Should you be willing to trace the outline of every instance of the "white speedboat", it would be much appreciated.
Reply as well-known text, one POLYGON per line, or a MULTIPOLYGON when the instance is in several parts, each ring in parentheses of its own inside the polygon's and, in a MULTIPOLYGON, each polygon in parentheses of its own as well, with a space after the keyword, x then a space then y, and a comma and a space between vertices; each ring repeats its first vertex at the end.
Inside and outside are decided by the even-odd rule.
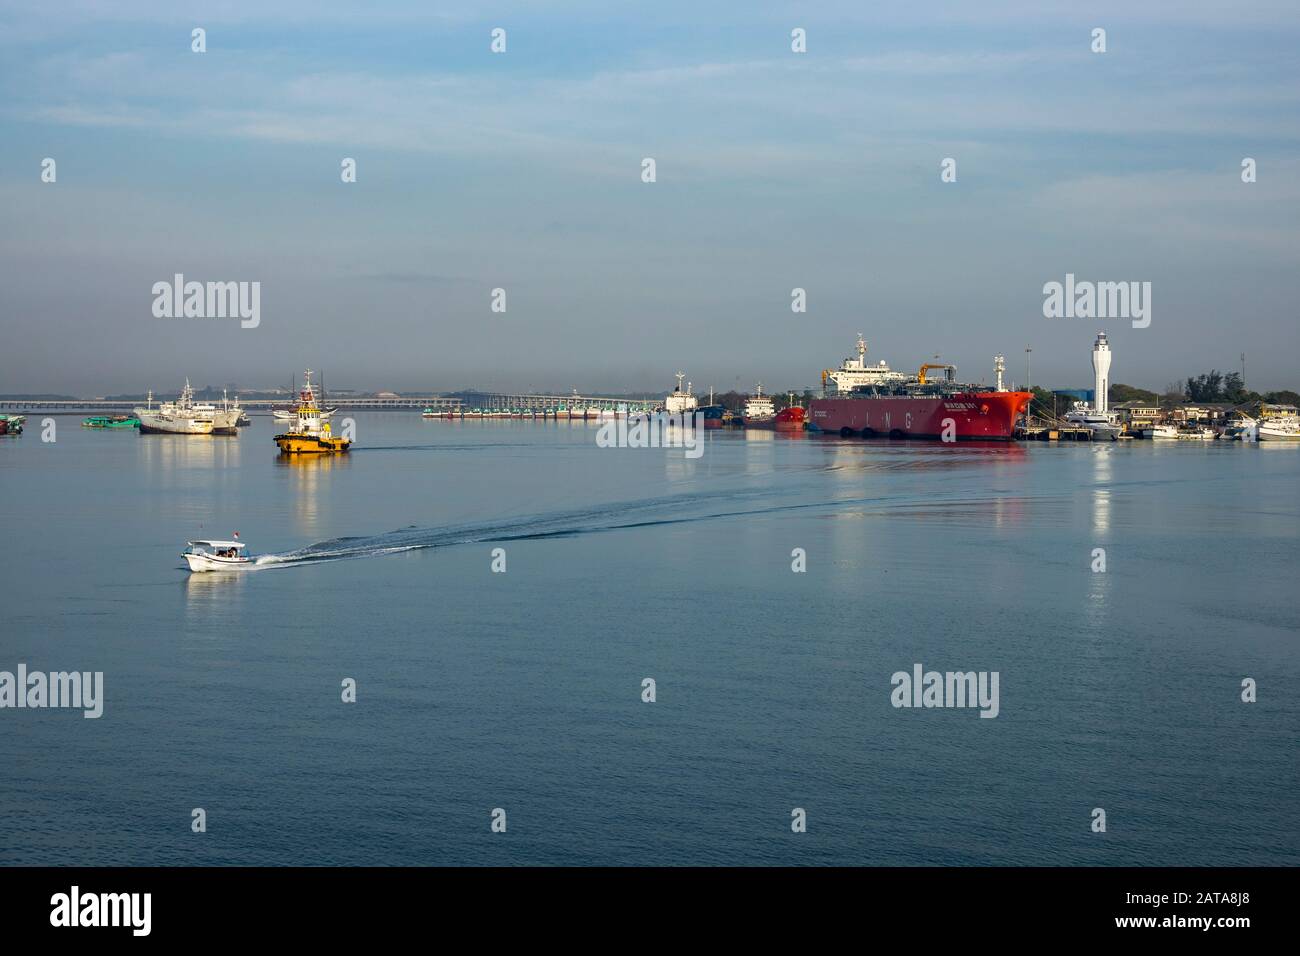
POLYGON ((231 570, 241 570, 253 564, 253 559, 245 553, 246 545, 239 541, 213 540, 196 540, 187 542, 188 548, 182 555, 185 559, 191 572, 197 572, 231 570))

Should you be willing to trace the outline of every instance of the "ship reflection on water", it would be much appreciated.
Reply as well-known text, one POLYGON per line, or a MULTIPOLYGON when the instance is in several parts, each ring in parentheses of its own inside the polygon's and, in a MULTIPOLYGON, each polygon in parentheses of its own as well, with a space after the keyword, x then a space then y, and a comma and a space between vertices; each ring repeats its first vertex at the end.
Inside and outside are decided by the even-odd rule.
POLYGON ((188 573, 184 579, 186 634, 200 634, 211 633, 211 629, 242 618, 247 589, 249 572, 230 572, 188 573))
POLYGON ((281 472, 289 481, 292 511, 298 530, 305 535, 314 535, 320 530, 323 511, 320 498, 324 491, 323 481, 351 467, 352 454, 338 455, 277 455, 275 459, 277 472, 281 472))

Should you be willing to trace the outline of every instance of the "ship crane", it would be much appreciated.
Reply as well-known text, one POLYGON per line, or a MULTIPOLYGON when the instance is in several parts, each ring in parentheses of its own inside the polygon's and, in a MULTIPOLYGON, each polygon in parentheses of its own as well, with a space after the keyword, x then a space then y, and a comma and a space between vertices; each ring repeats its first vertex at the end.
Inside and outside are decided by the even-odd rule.
POLYGON ((948 381, 952 381, 955 373, 955 366, 950 364, 934 363, 925 363, 920 368, 918 375, 918 380, 919 384, 923 385, 927 384, 927 371, 934 369, 941 369, 946 370, 946 377, 948 381))

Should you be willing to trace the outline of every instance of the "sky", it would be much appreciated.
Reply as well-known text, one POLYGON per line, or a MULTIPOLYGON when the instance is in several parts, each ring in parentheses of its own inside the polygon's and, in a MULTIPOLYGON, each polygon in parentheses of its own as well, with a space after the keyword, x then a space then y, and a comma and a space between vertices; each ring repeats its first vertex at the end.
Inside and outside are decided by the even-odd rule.
POLYGON ((966 381, 992 381, 993 355, 1006 354, 1009 379, 1023 386, 1029 346, 1035 385, 1089 387, 1091 343, 1100 329, 1112 340, 1112 381, 1157 389, 1208 369, 1245 370, 1253 389, 1300 388, 1296 286, 1300 253, 1300 4, 1179 2, 686 3, 530 2, 253 3, 126 0, 0 3, 0 392, 98 395, 209 384, 280 385, 307 367, 325 370, 331 388, 449 391, 464 388, 605 393, 670 390, 682 369, 697 391, 811 386, 866 336, 870 359, 908 370, 939 355, 966 381), (1151 322, 1044 317, 1044 285, 1070 273, 1082 280, 1151 282, 1151 322), (237 319, 155 317, 153 286, 179 272, 188 280, 260 282, 260 324, 244 329, 237 319), (792 29, 805 29, 807 53, 791 52, 792 29), (207 52, 191 52, 193 28, 205 29, 207 52), (1242 183, 1243 158, 1256 160, 1257 182, 1242 183), (792 289, 806 289, 806 312, 791 311, 792 289), (491 52, 493 28, 506 30, 506 52, 491 52), (341 181, 342 159, 356 160, 356 182, 341 181), (1106 53, 1091 51, 1096 27, 1106 29, 1106 53), (42 182, 43 159, 55 159, 56 182, 42 182), (941 180, 943 159, 956 160, 956 181, 941 180), (655 159, 656 182, 642 182, 644 158, 655 159), (491 311, 494 288, 505 289, 505 312, 491 311))

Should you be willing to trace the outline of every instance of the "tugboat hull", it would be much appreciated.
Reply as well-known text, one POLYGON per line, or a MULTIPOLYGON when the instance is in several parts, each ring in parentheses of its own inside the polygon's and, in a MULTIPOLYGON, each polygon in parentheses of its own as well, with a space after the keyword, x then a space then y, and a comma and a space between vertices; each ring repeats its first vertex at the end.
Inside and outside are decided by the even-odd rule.
POLYGON ((275 436, 275 441, 282 454, 337 454, 346 453, 350 446, 350 441, 342 437, 331 437, 312 435, 283 434, 275 436))

